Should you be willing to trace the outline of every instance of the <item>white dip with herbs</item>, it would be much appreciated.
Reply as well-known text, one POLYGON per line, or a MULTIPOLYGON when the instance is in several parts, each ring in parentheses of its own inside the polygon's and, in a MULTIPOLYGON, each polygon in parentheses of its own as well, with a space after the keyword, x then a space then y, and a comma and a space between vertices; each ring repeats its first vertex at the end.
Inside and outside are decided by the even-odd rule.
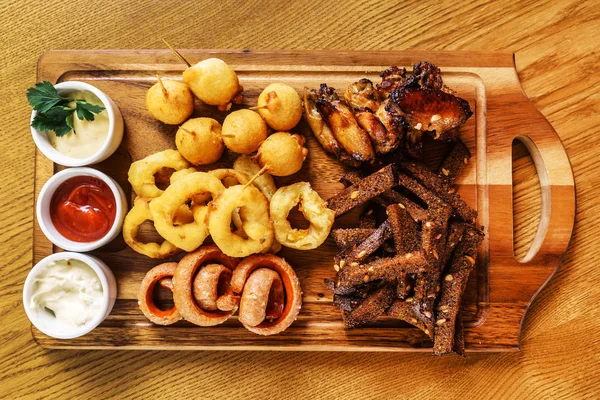
MULTIPOLYGON (((85 119, 80 120, 75 112, 73 114, 73 130, 61 137, 57 137, 53 131, 46 131, 51 144, 61 153, 72 158, 86 158, 91 156, 97 152, 103 145, 108 137, 109 123, 108 113, 104 110, 95 115, 93 121, 89 121, 85 119)), ((88 103, 105 107, 98 97, 90 92, 84 91, 75 91, 66 94, 68 97, 79 100, 84 100, 88 103)), ((75 110, 75 101, 68 105, 75 110)))

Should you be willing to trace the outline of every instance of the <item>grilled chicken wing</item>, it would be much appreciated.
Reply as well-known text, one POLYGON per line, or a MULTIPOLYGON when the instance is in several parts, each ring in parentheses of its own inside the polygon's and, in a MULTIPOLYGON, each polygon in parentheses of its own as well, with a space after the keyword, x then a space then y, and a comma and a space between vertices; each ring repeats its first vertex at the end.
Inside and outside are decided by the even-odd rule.
POLYGON ((404 132, 404 128, 402 124, 402 118, 395 114, 393 109, 391 106, 389 99, 386 99, 380 106, 376 112, 376 115, 387 131, 395 134, 397 138, 402 138, 404 132))
POLYGON ((413 72, 410 80, 414 80, 420 87, 432 89, 437 89, 441 90, 443 87, 443 83, 440 69, 436 66, 427 61, 423 61, 418 63, 414 65, 413 72))
POLYGON ((334 91, 326 85, 321 85, 320 92, 321 96, 316 102, 317 109, 324 117, 331 128, 335 138, 341 146, 350 156, 351 160, 341 160, 356 166, 364 162, 371 162, 374 158, 374 151, 367 132, 359 126, 353 114, 348 105, 338 99, 334 91))
POLYGON ((357 82, 349 86, 344 93, 344 99, 349 106, 354 110, 362 108, 369 109, 374 112, 379 108, 380 103, 379 96, 372 83, 369 79, 362 79, 357 82))
POLYGON ((316 102, 319 96, 318 91, 304 88, 303 97, 304 115, 313 133, 325 150, 339 158, 342 151, 338 142, 333 135, 331 128, 324 121, 316 106, 316 102))
POLYGON ((377 90, 381 99, 387 99, 392 91, 397 87, 407 84, 410 77, 411 76, 407 77, 405 68, 400 68, 396 66, 393 66, 383 71, 380 75, 382 79, 381 83, 377 85, 377 90))
POLYGON ((377 116, 369 109, 360 108, 355 110, 354 114, 358 123, 368 134, 371 139, 372 143, 377 154, 386 154, 398 147, 400 140, 396 130, 387 130, 377 116))
POLYGON ((391 93, 390 98, 394 113, 402 118, 406 126, 418 130, 431 132, 434 139, 451 140, 453 135, 446 133, 464 123, 472 114, 470 107, 467 101, 438 89, 433 89, 418 87, 405 87, 396 89, 391 93))

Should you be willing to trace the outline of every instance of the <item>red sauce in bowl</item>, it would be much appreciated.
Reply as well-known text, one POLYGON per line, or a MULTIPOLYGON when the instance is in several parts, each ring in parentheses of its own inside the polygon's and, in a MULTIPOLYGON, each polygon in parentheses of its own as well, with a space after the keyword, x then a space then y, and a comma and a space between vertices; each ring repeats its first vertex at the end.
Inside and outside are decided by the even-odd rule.
POLYGON ((98 178, 91 176, 76 176, 65 181, 56 190, 51 198, 50 211, 51 220, 57 231, 67 239, 77 242, 93 242, 102 238, 109 232, 114 223, 116 216, 116 200, 112 191, 105 182, 98 178))

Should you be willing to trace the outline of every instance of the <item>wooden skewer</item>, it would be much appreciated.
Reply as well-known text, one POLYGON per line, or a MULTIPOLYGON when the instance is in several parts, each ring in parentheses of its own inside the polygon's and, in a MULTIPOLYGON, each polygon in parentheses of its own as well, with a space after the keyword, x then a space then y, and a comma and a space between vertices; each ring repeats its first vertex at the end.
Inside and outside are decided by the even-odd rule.
MULTIPOLYGON (((216 135, 222 138, 226 137, 227 138, 235 138, 235 135, 229 134, 218 134, 216 135)), ((182 127, 183 126, 179 126, 179 129, 181 129, 186 132, 194 136, 196 135, 196 133, 187 129, 182 127)))
POLYGON ((268 109, 268 106, 266 105, 264 106, 258 106, 250 107, 247 109, 251 110, 268 109))
POLYGON ((162 81, 162 80, 159 75, 157 75, 157 79, 159 84, 161 87, 163 93, 165 97, 168 97, 168 92, 162 81))
POLYGON ((192 135, 193 136, 197 135, 196 134, 196 133, 187 129, 182 127, 183 126, 179 126, 179 129, 183 130, 184 132, 188 132, 187 133, 192 135))
POLYGON ((265 173, 268 168, 268 165, 263 166, 260 171, 256 174, 244 185, 243 189, 244 189, 253 183, 257 178, 265 173))
POLYGON ((172 46, 163 38, 162 37, 162 41, 179 57, 188 67, 191 67, 191 65, 189 61, 184 57, 172 46))

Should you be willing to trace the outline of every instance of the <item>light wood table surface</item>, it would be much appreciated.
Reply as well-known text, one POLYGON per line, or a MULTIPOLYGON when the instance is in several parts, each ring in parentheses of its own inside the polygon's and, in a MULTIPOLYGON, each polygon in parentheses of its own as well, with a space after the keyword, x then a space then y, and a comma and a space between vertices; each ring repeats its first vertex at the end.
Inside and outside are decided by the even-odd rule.
MULTIPOLYGON (((392 2, 372 1, 236 1, 181 2, 177 1, 36 1, 0 0, 0 110, 0 241, 1 245, 0 318, 0 398, 212 398, 216 399, 259 398, 364 398, 598 398, 600 394, 600 306, 600 244, 600 176, 597 165, 600 154, 600 1, 449 1, 427 6, 424 1, 410 1, 395 7, 392 2), (470 354, 466 360, 456 357, 436 358, 428 354, 259 352, 123 352, 46 350, 34 344, 21 302, 22 286, 32 260, 34 145, 28 129, 29 110, 24 92, 35 83, 36 60, 48 49, 130 49, 163 48, 161 36, 181 48, 320 49, 421 49, 434 50, 513 51, 524 91, 555 128, 566 147, 574 169, 578 203, 574 237, 561 267, 533 304, 525 320, 520 353, 470 354)), ((525 255, 539 222, 539 188, 533 165, 523 148, 515 146, 516 256, 525 255)))

